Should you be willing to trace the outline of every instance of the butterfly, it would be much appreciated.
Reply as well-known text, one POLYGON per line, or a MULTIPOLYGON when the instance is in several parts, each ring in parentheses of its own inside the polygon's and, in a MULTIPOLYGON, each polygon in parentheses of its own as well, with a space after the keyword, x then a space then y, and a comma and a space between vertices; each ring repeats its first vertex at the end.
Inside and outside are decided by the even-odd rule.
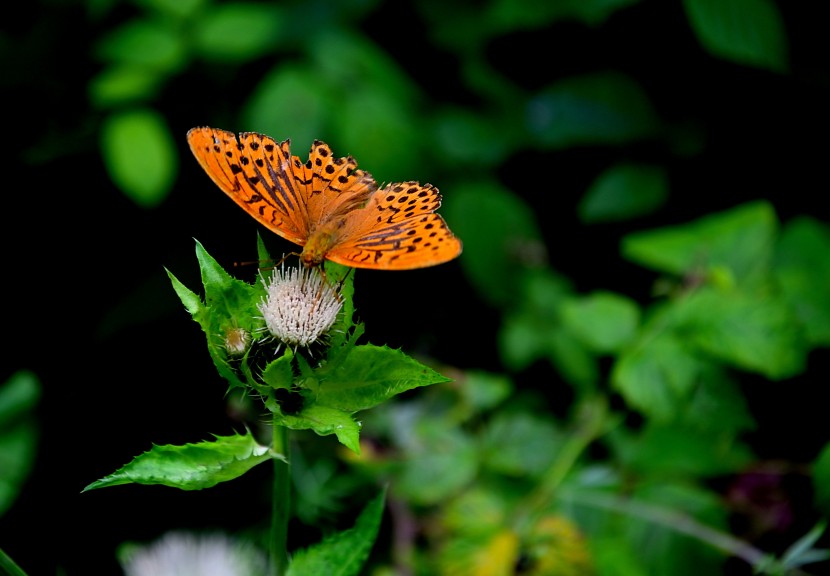
POLYGON ((302 247, 300 261, 307 267, 319 267, 327 260, 351 267, 387 270, 415 269, 445 263, 460 255, 463 243, 449 229, 443 218, 434 212, 442 202, 437 187, 412 181, 389 184, 379 189, 370 173, 357 168, 357 163, 351 156, 335 158, 326 142, 315 140, 311 147, 308 162, 290 154, 290 140, 278 142, 266 135, 250 132, 234 133, 210 127, 195 127, 187 133, 188 143, 198 162, 218 187, 261 224, 273 232, 302 247))

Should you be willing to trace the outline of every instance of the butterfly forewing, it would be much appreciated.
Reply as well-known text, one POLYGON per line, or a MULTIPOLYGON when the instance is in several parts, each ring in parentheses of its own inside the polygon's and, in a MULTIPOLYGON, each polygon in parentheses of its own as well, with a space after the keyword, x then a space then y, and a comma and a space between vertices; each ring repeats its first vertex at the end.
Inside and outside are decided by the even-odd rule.
POLYGON ((295 179, 293 170, 288 169, 290 164, 288 141, 279 144, 269 137, 253 133, 240 133, 239 141, 233 133, 222 130, 204 127, 191 129, 188 133, 188 141, 194 156, 213 181, 240 206, 258 221, 272 231, 299 245, 304 245, 308 235, 308 217, 302 189, 295 179))
POLYGON ((302 180, 307 184, 306 193, 310 221, 315 224, 316 228, 364 206, 376 189, 375 181, 369 173, 357 169, 357 163, 351 156, 335 158, 329 146, 323 142, 315 140, 311 148, 308 162, 295 170, 295 177, 302 180))

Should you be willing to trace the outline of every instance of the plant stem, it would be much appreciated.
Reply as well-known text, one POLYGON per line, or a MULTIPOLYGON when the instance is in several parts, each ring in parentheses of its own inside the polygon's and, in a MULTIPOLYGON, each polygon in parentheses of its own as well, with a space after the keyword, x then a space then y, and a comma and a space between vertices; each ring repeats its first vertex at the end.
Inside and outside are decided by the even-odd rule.
POLYGON ((271 567, 271 576, 283 576, 287 570, 288 562, 287 537, 290 508, 290 488, 288 431, 284 426, 278 425, 275 420, 272 425, 272 448, 275 453, 284 455, 286 461, 274 458, 274 472, 272 496, 272 519, 270 545, 271 567))
POLYGON ((577 424, 565 443, 561 446, 558 456, 545 473, 534 491, 527 496, 517 511, 516 525, 520 532, 531 528, 546 511, 554 499, 562 481, 584 451, 608 426, 607 415, 607 405, 603 397, 593 396, 583 401, 577 411, 577 424))
POLYGON ((0 548, 0 573, 9 575, 10 576, 26 576, 26 573, 0 548))

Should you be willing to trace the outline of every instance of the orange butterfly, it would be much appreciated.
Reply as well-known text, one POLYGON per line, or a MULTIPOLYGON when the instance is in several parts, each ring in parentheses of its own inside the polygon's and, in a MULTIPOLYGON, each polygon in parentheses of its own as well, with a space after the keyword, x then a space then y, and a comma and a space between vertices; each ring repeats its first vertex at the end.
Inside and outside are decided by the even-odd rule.
POLYGON ((321 141, 314 141, 307 163, 290 154, 289 139, 279 143, 267 136, 247 131, 236 135, 228 131, 206 127, 190 129, 187 135, 189 145, 198 162, 216 184, 241 207, 269 230, 303 247, 300 259, 306 267, 320 266, 326 259, 351 267, 391 270, 413 269, 440 264, 456 258, 462 251, 461 241, 450 231, 442 217, 434 212, 441 205, 441 196, 434 186, 411 181, 391 184, 379 189, 370 173, 358 169, 353 157, 334 158, 328 145, 321 141))

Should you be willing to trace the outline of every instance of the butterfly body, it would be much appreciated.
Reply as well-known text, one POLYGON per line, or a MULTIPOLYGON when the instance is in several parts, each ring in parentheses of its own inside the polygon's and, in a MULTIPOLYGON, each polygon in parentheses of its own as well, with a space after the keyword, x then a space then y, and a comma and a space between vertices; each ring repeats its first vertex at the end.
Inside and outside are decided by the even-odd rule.
POLYGON ((439 264, 454 259, 462 252, 461 242, 448 228, 442 217, 434 212, 442 201, 436 187, 412 181, 392 184, 379 189, 371 174, 358 168, 353 157, 334 158, 327 144, 315 140, 306 163, 290 154, 289 141, 278 142, 265 135, 253 133, 234 133, 207 127, 190 129, 187 136, 191 150, 202 167, 216 184, 241 207, 265 227, 290 241, 303 247, 300 259, 305 266, 315 267, 327 260, 353 267, 395 270, 411 269, 439 264))

